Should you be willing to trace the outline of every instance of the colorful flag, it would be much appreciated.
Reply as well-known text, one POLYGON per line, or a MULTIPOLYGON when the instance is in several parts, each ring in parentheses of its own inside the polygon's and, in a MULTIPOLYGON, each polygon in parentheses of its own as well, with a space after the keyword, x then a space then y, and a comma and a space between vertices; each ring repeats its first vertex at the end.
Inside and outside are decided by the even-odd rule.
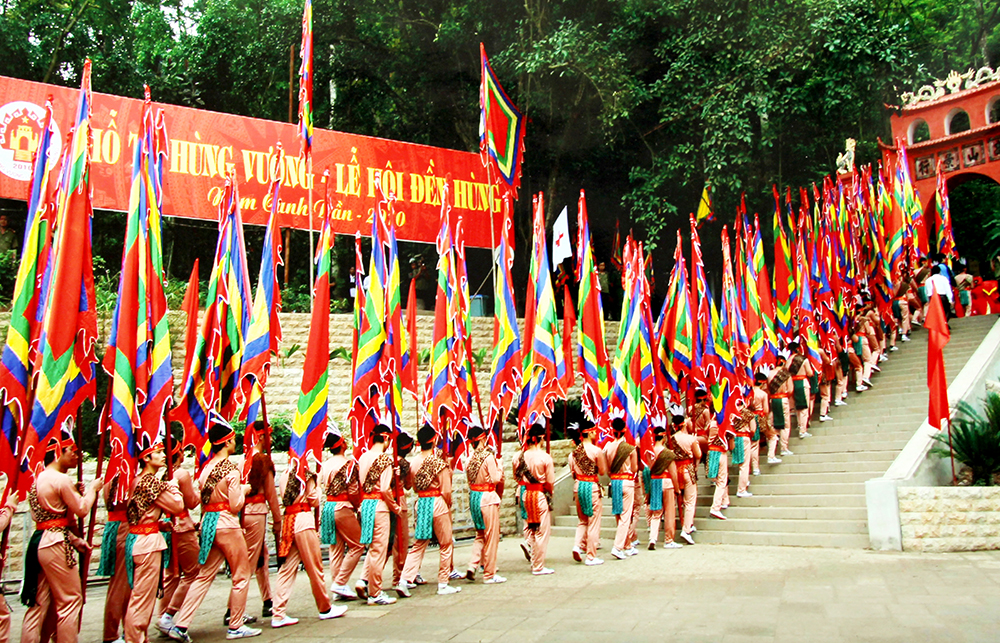
POLYGON ((450 440, 457 418, 458 394, 456 388, 456 370, 452 354, 454 342, 453 311, 452 305, 454 284, 453 273, 452 239, 450 223, 450 207, 448 200, 449 184, 442 185, 442 205, 437 243, 438 260, 437 267, 438 272, 434 322, 429 371, 426 382, 424 398, 428 415, 431 423, 446 442, 450 440))
POLYGON ((133 158, 133 177, 118 295, 112 319, 112 326, 103 366, 110 378, 109 392, 104 413, 110 453, 105 478, 106 483, 119 479, 114 501, 124 502, 134 476, 139 452, 155 444, 165 433, 163 415, 172 399, 173 384, 169 338, 166 317, 166 299, 162 288, 163 274, 160 228, 162 189, 162 159, 168 148, 164 132, 154 124, 151 103, 147 87, 139 135, 135 140, 133 158))
POLYGON ((308 157, 311 153, 313 134, 313 53, 312 0, 305 0, 302 22, 302 37, 300 51, 301 63, 299 73, 300 86, 299 91, 299 119, 300 137, 303 154, 308 157))
MULTIPOLYGON (((689 218, 690 225, 692 249, 691 290, 690 300, 693 306, 692 335, 694 341, 691 371, 693 380, 703 386, 707 384, 711 376, 706 373, 707 364, 705 358, 711 340, 712 308, 714 304, 707 280, 695 218, 692 214, 689 218)), ((714 347, 711 352, 714 356, 714 347)))
POLYGON ((554 269, 558 269, 558 266, 566 259, 572 258, 572 247, 570 239, 568 220, 568 207, 564 207, 554 222, 553 230, 552 264, 554 269))
POLYGON ((949 263, 954 253, 955 244, 950 211, 950 204, 947 187, 947 183, 941 168, 941 158, 937 164, 936 189, 936 208, 937 218, 936 222, 938 242, 937 246, 938 252, 944 255, 949 263))
POLYGON ((680 401, 683 380, 690 377, 694 353, 694 341, 691 305, 687 274, 682 248, 681 233, 678 229, 674 261, 667 294, 657 324, 656 345, 659 356, 659 367, 664 381, 662 385, 668 386, 675 401, 680 401))
POLYGON ((205 313, 178 404, 171 412, 171 419, 182 423, 185 430, 183 446, 194 446, 204 460, 208 458, 207 439, 210 412, 217 411, 224 420, 232 420, 243 401, 241 369, 250 321, 251 300, 241 214, 235 174, 227 176, 219 209, 219 236, 207 293, 205 313))
POLYGON ((613 364, 614 381, 611 392, 611 397, 615 405, 624 411, 625 420, 633 440, 638 441, 645 435, 649 422, 649 397, 644 394, 644 389, 649 389, 653 380, 653 371, 650 338, 650 329, 643 311, 643 301, 646 294, 643 287, 641 245, 629 238, 626 242, 624 256, 626 302, 620 325, 619 338, 613 364))
POLYGON ((90 92, 91 65, 88 59, 84 65, 80 96, 73 130, 61 173, 54 223, 55 233, 47 277, 38 352, 39 363, 36 372, 36 388, 29 429, 26 433, 21 470, 33 471, 42 463, 44 446, 54 431, 60 431, 65 420, 74 416, 84 400, 94 400, 95 390, 97 323, 92 258, 92 217, 89 150, 91 145, 90 92))
POLYGON ((328 377, 329 355, 330 277, 331 256, 334 236, 330 224, 330 210, 326 209, 316 252, 317 270, 314 286, 309 336, 303 368, 302 383, 292 426, 289 447, 289 466, 295 470, 299 479, 304 481, 308 465, 306 455, 311 452, 320 461, 328 420, 328 408, 329 386, 328 377))
POLYGON ((557 350, 559 334, 547 247, 544 219, 544 196, 540 193, 534 198, 533 237, 533 250, 529 272, 529 297, 531 324, 527 318, 529 314, 526 308, 526 335, 528 343, 523 353, 523 373, 524 381, 520 409, 520 427, 522 432, 541 418, 550 417, 556 399, 564 399, 566 394, 562 386, 565 369, 562 350, 557 350))
POLYGON ((484 166, 489 168, 491 164, 500 174, 506 184, 504 191, 511 192, 516 200, 521 178, 521 163, 524 150, 525 118, 508 97, 497 79, 487 58, 484 46, 481 42, 481 70, 480 105, 481 109, 480 128, 480 150, 484 166))
POLYGON ((182 309, 186 314, 184 350, 184 367, 182 381, 187 381, 196 348, 198 333, 199 287, 199 259, 196 257, 182 303, 182 309))
POLYGON ((609 390, 609 362, 605 340, 604 316, 596 266, 593 253, 584 191, 582 189, 578 202, 577 279, 579 283, 578 302, 579 309, 578 328, 578 345, 579 371, 582 377, 581 407, 587 418, 594 423, 607 411, 609 390))
POLYGON ((520 358, 521 344, 517 322, 511 271, 514 259, 514 234, 511 210, 510 195, 505 195, 503 199, 503 217, 500 239, 495 254, 494 280, 495 293, 493 347, 491 366, 491 395, 488 428, 493 432, 498 422, 502 425, 510 412, 522 383, 520 358))
POLYGON ((775 201, 774 226, 774 281, 775 331, 785 342, 793 341, 794 332, 794 313, 793 309, 796 293, 795 267, 793 253, 794 241, 790 240, 782 219, 780 204, 780 198, 777 187, 772 187, 775 201))

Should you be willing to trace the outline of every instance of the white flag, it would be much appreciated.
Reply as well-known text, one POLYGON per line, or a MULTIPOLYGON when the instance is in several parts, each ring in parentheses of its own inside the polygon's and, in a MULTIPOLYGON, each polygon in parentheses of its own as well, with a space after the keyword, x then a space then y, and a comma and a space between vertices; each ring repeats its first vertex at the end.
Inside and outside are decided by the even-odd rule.
POLYGON ((553 231, 552 268, 555 272, 560 264, 564 260, 572 257, 572 250, 569 232, 568 221, 568 208, 564 207, 554 223, 553 231))

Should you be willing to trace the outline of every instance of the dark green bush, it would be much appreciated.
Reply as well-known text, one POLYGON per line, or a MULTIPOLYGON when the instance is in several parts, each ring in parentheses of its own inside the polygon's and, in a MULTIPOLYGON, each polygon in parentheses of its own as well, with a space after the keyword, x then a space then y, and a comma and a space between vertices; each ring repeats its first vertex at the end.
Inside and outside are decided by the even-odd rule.
POLYGON ((982 414, 970 404, 964 401, 959 403, 950 429, 950 444, 948 431, 932 436, 939 444, 933 447, 929 453, 942 457, 949 457, 954 454, 955 459, 969 467, 972 472, 974 485, 991 486, 993 474, 1000 471, 1000 394, 990 391, 984 401, 982 414))

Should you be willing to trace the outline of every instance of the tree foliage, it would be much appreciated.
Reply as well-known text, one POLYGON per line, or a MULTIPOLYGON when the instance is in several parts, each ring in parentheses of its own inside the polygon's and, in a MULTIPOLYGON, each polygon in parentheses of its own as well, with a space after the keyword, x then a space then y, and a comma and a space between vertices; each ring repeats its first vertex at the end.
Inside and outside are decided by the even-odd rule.
MULTIPOLYGON (((847 136, 857 139, 860 163, 877 158, 876 136, 888 137, 886 102, 952 69, 996 63, 1000 48, 1000 1, 860 0, 597 0, 584 3, 565 0, 402 0, 389 4, 367 0, 314 0, 315 119, 321 127, 473 151, 478 141, 479 42, 484 43, 504 87, 529 118, 522 198, 517 211, 522 248, 528 236, 530 194, 545 190, 551 217, 586 188, 598 254, 607 256, 616 218, 656 247, 694 210, 705 181, 712 184, 719 219, 729 220, 743 191, 752 210, 770 213, 770 185, 805 185, 830 172, 847 136)), ((289 119, 289 96, 296 91, 302 2, 293 0, 0 0, 0 74, 74 86, 86 55, 94 60, 94 90, 139 97, 148 83, 156 100, 276 120, 289 119)), ((185 278, 189 255, 211 258, 213 231, 207 225, 204 244, 188 243, 172 267, 176 277, 185 278)), ((292 274, 306 274, 305 265, 295 265, 292 274)))

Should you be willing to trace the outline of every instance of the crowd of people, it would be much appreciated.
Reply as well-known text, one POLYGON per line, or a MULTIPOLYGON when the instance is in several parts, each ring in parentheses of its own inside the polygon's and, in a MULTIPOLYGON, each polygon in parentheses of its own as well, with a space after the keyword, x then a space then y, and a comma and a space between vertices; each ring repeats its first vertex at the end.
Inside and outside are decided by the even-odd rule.
MULTIPOLYGON (((195 478, 183 465, 183 451, 156 443, 139 454, 141 469, 127 494, 118 494, 114 483, 103 489, 107 512, 99 573, 110 577, 104 619, 104 640, 144 643, 151 623, 171 639, 189 643, 188 629, 225 561, 232 577, 225 622, 228 640, 260 635, 246 607, 250 576, 256 576, 262 602, 261 614, 274 629, 296 625, 298 618, 289 614, 288 603, 301 564, 307 573, 319 620, 341 617, 349 600, 389 606, 426 583, 420 572, 430 542, 438 544, 437 595, 457 594, 457 579, 495 584, 507 581, 496 569, 504 479, 502 460, 488 443, 486 430, 474 423, 466 434, 468 449, 462 463, 469 487, 469 508, 476 535, 465 573, 455 570, 452 523, 454 454, 440 450, 441 436, 427 423, 412 437, 381 422, 372 431, 371 448, 356 458, 336 429, 326 435, 324 462, 311 461, 306 474, 292 466, 278 476, 270 454, 270 429, 262 420, 247 428, 256 437, 242 469, 230 458, 237 452, 236 431, 220 417, 213 417, 208 436, 211 452, 195 478), (280 566, 272 589, 265 538, 270 518, 280 566), (409 530, 410 490, 415 495, 412 543, 409 530), (329 587, 321 554, 329 547, 329 587), (202 516, 196 525, 189 512, 200 506, 202 516), (382 571, 392 558, 390 582, 382 571), (360 576, 351 583, 364 554, 360 576)), ((777 466, 789 455, 793 421, 800 440, 809 439, 812 420, 829 421, 835 407, 846 405, 849 387, 860 393, 873 386, 872 375, 923 320, 927 297, 939 296, 950 316, 956 281, 946 263, 930 261, 915 274, 906 274, 894 298, 892 319, 881 316, 865 290, 852 303, 850 330, 836 351, 820 348, 820 367, 815 369, 805 346, 793 341, 784 346, 773 369, 756 373, 744 409, 730 431, 720 431, 707 389, 693 389, 687 408, 672 404, 669 415, 652 419, 652 446, 636 445, 623 418, 610 411, 607 437, 590 421, 567 429, 575 445, 568 459, 578 520, 572 558, 589 566, 604 564, 598 556, 603 499, 608 494, 617 525, 610 556, 623 560, 638 554, 637 522, 644 504, 651 551, 657 547, 662 528, 665 549, 694 544, 698 473, 702 464, 714 494, 709 516, 723 521, 729 504, 729 464, 738 466, 737 498, 751 497, 751 477, 760 474, 760 459, 777 466)), ((66 429, 46 444, 45 469, 36 478, 28 499, 36 529, 28 545, 21 599, 26 606, 21 643, 76 641, 83 601, 76 553, 89 547, 74 529, 75 519, 89 513, 103 490, 100 479, 81 489, 66 473, 79 465, 79 451, 66 429)), ((523 530, 523 550, 533 576, 555 573, 546 563, 552 521, 551 498, 555 483, 554 462, 544 448, 545 426, 535 423, 524 432, 524 444, 511 460, 523 530)), ((0 640, 9 638, 10 610, 0 605, 0 640)), ((0 511, 0 526, 8 524, 17 506, 12 498, 0 511)))

